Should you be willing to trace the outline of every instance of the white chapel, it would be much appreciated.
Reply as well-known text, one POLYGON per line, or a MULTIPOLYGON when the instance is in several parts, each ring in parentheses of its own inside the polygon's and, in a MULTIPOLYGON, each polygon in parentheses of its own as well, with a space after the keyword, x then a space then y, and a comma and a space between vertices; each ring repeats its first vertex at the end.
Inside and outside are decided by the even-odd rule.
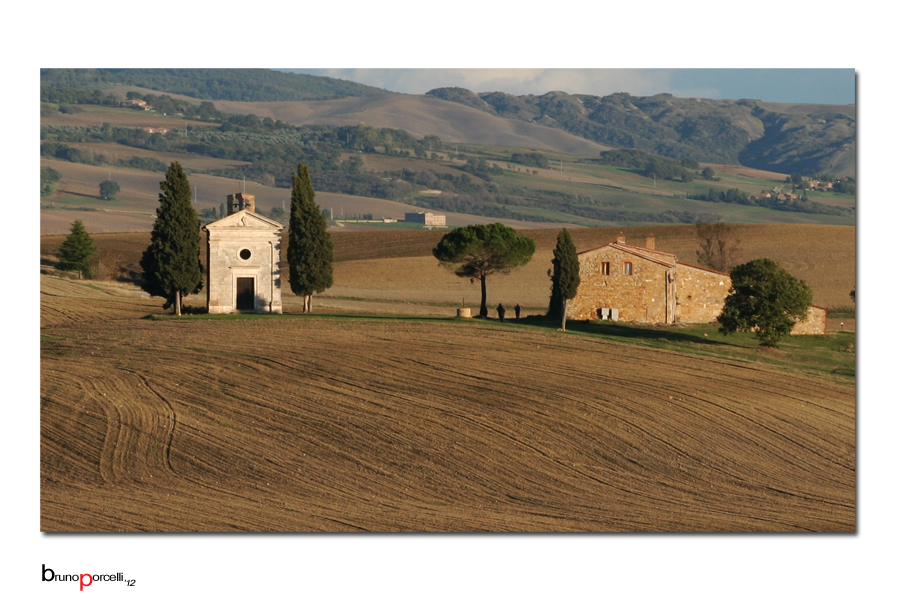
POLYGON ((226 216, 203 227, 208 233, 208 279, 207 296, 208 314, 218 314, 239 312, 256 313, 282 313, 280 255, 283 225, 255 212, 255 196, 242 193, 227 196, 226 216))

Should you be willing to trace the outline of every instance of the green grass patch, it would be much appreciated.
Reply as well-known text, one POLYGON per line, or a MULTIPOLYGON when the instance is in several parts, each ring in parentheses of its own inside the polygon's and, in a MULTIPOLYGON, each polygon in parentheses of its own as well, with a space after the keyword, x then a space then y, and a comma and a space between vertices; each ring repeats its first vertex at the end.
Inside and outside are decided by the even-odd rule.
POLYGON ((335 219, 334 223, 340 223, 345 226, 336 226, 335 229, 340 229, 349 226, 363 226, 367 229, 402 230, 436 230, 447 229, 450 227, 427 227, 423 224, 403 221, 391 222, 386 223, 374 221, 370 222, 366 221, 359 221, 335 219))
MULTIPOLYGON (((726 336, 718 331, 718 325, 672 326, 668 327, 642 326, 604 321, 568 321, 567 331, 611 341, 627 343, 659 349, 742 362, 768 364, 786 370, 831 377, 843 381, 855 382, 855 333, 839 332, 825 335, 789 336, 783 339, 776 348, 759 346, 755 334, 739 333, 726 336)), ((558 329, 559 322, 537 317, 527 317, 524 324, 546 329, 558 329)))
POLYGON ((121 206, 124 202, 120 199, 113 199, 107 200, 99 198, 83 197, 66 197, 62 198, 54 198, 43 202, 46 204, 52 204, 53 207, 62 206, 60 209, 89 209, 95 206, 110 207, 121 206))
POLYGON ((286 312, 281 314, 253 313, 246 313, 220 314, 189 313, 178 316, 171 314, 150 314, 142 317, 147 320, 156 321, 253 321, 261 320, 268 321, 317 320, 368 320, 391 321, 434 322, 458 321, 455 317, 439 317, 416 315, 393 315, 346 313, 296 313, 286 312))
POLYGON ((856 311, 855 306, 836 306, 828 309, 828 318, 837 318, 841 319, 854 318, 855 320, 856 311))

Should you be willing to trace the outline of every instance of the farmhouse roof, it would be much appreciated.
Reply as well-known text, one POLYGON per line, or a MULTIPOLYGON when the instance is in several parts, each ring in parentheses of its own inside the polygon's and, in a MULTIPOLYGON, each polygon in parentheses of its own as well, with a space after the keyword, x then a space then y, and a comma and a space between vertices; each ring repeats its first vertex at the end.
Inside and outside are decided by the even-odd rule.
POLYGON ((218 220, 208 224, 203 227, 204 230, 216 229, 251 228, 271 230, 274 229, 281 230, 285 226, 278 222, 260 215, 249 210, 245 209, 224 217, 218 220))
POLYGON ((679 260, 676 264, 682 265, 712 273, 730 277, 730 273, 719 271, 705 267, 684 262, 679 260))
POLYGON ((594 253, 605 248, 613 248, 670 268, 681 265, 712 273, 730 277, 729 273, 718 271, 678 260, 674 253, 662 251, 657 249, 645 247, 624 243, 624 237, 620 236, 619 240, 608 244, 579 253, 578 256, 594 253))
POLYGON ((613 248, 636 256, 649 261, 669 267, 674 267, 677 260, 674 253, 666 252, 655 249, 653 249, 624 243, 617 241, 579 253, 578 256, 594 253, 605 248, 613 248))

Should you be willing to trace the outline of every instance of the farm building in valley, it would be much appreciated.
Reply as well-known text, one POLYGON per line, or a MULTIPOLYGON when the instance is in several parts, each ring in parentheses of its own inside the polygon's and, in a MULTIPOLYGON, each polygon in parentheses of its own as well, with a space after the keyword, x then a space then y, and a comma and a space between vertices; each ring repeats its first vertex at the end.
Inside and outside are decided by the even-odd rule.
POLYGON ((255 196, 238 193, 227 197, 227 216, 202 228, 208 232, 208 253, 209 275, 207 291, 208 313, 213 314, 239 312, 282 313, 280 261, 281 237, 284 226, 279 223, 255 213, 255 196))
MULTIPOLYGON (((666 324, 683 323, 714 323, 722 310, 731 286, 729 274, 704 268, 679 261, 675 254, 656 249, 654 236, 649 234, 644 247, 626 243, 624 234, 620 233, 615 242, 578 254, 581 282, 576 297, 567 304, 567 317, 578 320, 607 319, 638 323, 666 324)), ((792 334, 825 334, 825 309, 814 306, 809 309, 807 320, 796 325, 792 334)))
POLYGON ((422 224, 426 226, 446 226, 446 216, 441 214, 437 214, 430 212, 414 212, 412 213, 405 213, 405 222, 414 222, 422 224))

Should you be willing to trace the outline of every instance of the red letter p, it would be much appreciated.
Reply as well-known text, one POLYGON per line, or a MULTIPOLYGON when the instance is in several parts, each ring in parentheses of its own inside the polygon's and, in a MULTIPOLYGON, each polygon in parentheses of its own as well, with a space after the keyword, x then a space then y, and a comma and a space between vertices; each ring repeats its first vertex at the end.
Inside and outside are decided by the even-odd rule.
POLYGON ((80 591, 83 591, 83 587, 91 585, 93 581, 92 576, 91 574, 81 574, 80 577, 80 591), (84 577, 88 577, 89 580, 87 584, 84 581, 84 577))

